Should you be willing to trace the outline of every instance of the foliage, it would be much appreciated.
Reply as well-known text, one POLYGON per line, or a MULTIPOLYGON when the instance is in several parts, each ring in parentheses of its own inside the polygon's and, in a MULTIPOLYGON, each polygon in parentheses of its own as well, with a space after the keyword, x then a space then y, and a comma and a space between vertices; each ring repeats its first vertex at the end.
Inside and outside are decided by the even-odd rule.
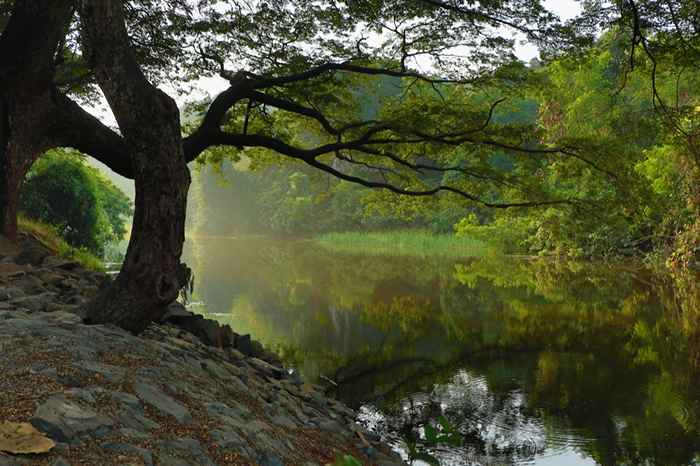
POLYGON ((18 222, 20 230, 29 232, 41 240, 41 242, 58 255, 67 259, 73 260, 79 263, 86 268, 100 271, 104 269, 103 261, 88 250, 84 248, 77 248, 67 243, 58 232, 55 227, 19 215, 18 222))
POLYGON ((66 150, 49 151, 34 164, 25 181, 20 200, 20 211, 27 217, 54 226, 59 235, 65 239, 67 243, 78 248, 84 248, 100 256, 108 243, 122 240, 126 233, 125 218, 131 214, 131 204, 129 199, 113 184, 96 169, 87 165, 80 155, 66 150))

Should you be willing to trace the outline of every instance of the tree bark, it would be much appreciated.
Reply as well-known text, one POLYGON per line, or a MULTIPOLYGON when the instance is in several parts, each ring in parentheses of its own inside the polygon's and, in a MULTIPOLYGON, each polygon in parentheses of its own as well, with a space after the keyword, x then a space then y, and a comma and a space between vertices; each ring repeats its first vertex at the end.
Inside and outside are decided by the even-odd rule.
POLYGON ((17 206, 20 188, 25 175, 38 156, 51 146, 50 128, 52 123, 54 59, 60 39, 64 36, 73 11, 71 0, 17 0, 8 23, 0 37, 0 233, 14 241, 17 235, 17 206))
POLYGON ((175 300, 188 278, 187 269, 180 261, 184 240, 186 201, 190 178, 185 159, 181 134, 178 108, 171 98, 148 82, 135 60, 126 31, 123 14, 123 2, 115 0, 82 0, 81 15, 84 43, 98 81, 116 118, 130 151, 136 191, 134 219, 131 236, 124 263, 118 276, 110 288, 101 293, 88 309, 88 321, 95 323, 111 323, 136 333, 145 329, 150 322, 157 320, 165 313, 166 306, 175 300))

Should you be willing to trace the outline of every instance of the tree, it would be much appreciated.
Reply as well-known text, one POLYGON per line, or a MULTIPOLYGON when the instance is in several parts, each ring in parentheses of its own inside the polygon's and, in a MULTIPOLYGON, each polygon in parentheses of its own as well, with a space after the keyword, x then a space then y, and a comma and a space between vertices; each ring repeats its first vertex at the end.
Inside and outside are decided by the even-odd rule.
POLYGON ((126 233, 125 220, 132 213, 130 199, 96 169, 88 165, 78 154, 61 150, 50 150, 32 166, 23 185, 19 207, 22 214, 28 217, 54 226, 62 237, 71 245, 86 248, 96 254, 102 255, 106 244, 123 240, 126 233))
POLYGON ((18 188, 31 163, 48 147, 71 146, 103 162, 117 172, 135 179, 136 197, 132 234, 122 270, 113 285, 95 301, 88 312, 91 322, 109 322, 138 333, 160 316, 187 280, 187 269, 179 261, 184 239, 186 196, 190 178, 186 164, 213 146, 233 146, 243 151, 274 151, 349 182, 411 196, 427 196, 445 192, 491 208, 572 204, 581 205, 579 198, 552 199, 534 183, 519 183, 515 173, 497 173, 490 158, 495 147, 511 166, 522 164, 521 172, 560 157, 586 162, 579 148, 539 145, 535 126, 518 123, 493 124, 503 96, 495 95, 487 101, 469 98, 475 90, 499 81, 516 90, 528 72, 510 53, 514 40, 504 28, 539 42, 553 32, 554 17, 535 0, 486 0, 479 3, 433 0, 327 1, 287 0, 247 3, 228 1, 145 0, 125 2, 113 0, 18 0, 0 2, 12 12, 0 39, 0 123, 0 155, 2 232, 12 238, 18 188), (231 84, 205 110, 201 124, 183 138, 176 103, 153 83, 178 84, 217 73, 231 84), (374 116, 361 115, 353 90, 387 76, 397 79, 399 89, 393 98, 384 98, 374 116), (117 134, 84 111, 74 100, 98 84, 120 125, 117 134), (501 202, 497 193, 508 188, 514 201, 501 202), (360 175, 347 171, 356 165, 367 169, 360 175))

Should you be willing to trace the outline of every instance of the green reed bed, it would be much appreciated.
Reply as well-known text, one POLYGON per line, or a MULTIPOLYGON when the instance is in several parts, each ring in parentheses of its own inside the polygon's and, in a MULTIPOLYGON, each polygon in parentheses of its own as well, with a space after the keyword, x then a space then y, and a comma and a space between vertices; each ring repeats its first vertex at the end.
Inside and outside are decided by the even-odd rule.
POLYGON ((423 230, 405 230, 401 231, 375 232, 347 232, 323 234, 315 239, 317 243, 326 248, 335 251, 359 254, 407 256, 422 257, 438 256, 458 258, 462 257, 479 257, 494 254, 497 249, 482 240, 474 238, 444 234, 437 234, 423 230))

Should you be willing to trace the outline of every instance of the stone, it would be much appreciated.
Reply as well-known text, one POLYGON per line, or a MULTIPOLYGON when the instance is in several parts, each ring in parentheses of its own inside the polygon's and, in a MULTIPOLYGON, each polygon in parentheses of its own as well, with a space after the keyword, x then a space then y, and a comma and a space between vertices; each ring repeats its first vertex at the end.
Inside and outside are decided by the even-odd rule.
POLYGON ((100 437, 110 432, 114 422, 107 417, 68 400, 62 395, 54 395, 38 407, 30 422, 33 426, 55 440, 61 442, 78 443, 80 437, 87 436, 100 437))
POLYGON ((275 379, 283 379, 287 374, 283 368, 274 366, 264 361, 254 357, 251 357, 246 360, 247 363, 256 370, 266 376, 271 377, 275 379))
POLYGON ((186 423, 191 422, 192 418, 187 408, 186 408, 157 388, 144 383, 138 383, 133 386, 137 394, 144 402, 149 404, 163 413, 173 416, 179 423, 186 423))
POLYGON ((181 458, 176 457, 166 453, 159 455, 160 465, 167 466, 194 466, 193 464, 181 458))
POLYGON ((176 440, 169 440, 159 443, 159 450, 171 453, 176 453, 180 456, 185 456, 190 458, 195 461, 192 463, 203 466, 216 466, 204 452, 198 440, 190 438, 180 438, 176 440))
POLYGON ((158 423, 148 418, 144 415, 136 410, 131 408, 123 408, 116 413, 116 422, 130 430, 141 433, 159 428, 160 426, 158 423))
MULTIPOLYGON (((94 374, 98 374, 110 383, 119 383, 123 381, 126 373, 125 369, 121 367, 112 365, 104 364, 94 361, 76 361, 74 365, 87 372, 94 374)), ((73 315, 74 318, 79 319, 78 316, 73 315)))
POLYGON ((240 351, 243 355, 247 356, 251 356, 253 351, 252 348, 252 343, 251 336, 248 334, 244 335, 238 335, 235 339, 234 346, 236 350, 240 351))
POLYGON ((0 265, 0 279, 5 279, 23 275, 27 274, 27 267, 19 265, 15 263, 9 262, 2 262, 0 265))
POLYGON ((0 453, 0 466, 21 466, 27 464, 24 460, 20 460, 19 458, 14 457, 0 453))
POLYGON ((115 403, 126 405, 135 409, 140 409, 141 403, 139 399, 135 396, 131 394, 123 392, 116 391, 110 393, 110 396, 115 403))
POLYGON ((45 247, 35 240, 28 240, 25 244, 22 250, 15 259, 16 263, 21 265, 30 264, 36 266, 40 266, 46 257, 50 256, 51 252, 45 247))
POLYGON ((64 270, 68 271, 72 271, 80 268, 80 264, 74 261, 53 255, 49 255, 44 258, 41 265, 46 268, 52 268, 64 270))
POLYGON ((145 466, 153 466, 153 455, 149 450, 124 443, 106 443, 101 446, 105 450, 129 456, 133 456, 141 458, 145 466))
POLYGON ((48 465, 50 466, 71 466, 70 463, 63 458, 61 457, 59 457, 57 458, 48 465))
POLYGON ((268 453, 263 453, 258 459, 259 466, 284 466, 282 460, 278 457, 272 454, 268 453))
POLYGON ((20 288, 14 286, 10 287, 3 287, 0 290, 0 301, 4 301, 11 300, 21 297, 25 296, 26 293, 20 288))

